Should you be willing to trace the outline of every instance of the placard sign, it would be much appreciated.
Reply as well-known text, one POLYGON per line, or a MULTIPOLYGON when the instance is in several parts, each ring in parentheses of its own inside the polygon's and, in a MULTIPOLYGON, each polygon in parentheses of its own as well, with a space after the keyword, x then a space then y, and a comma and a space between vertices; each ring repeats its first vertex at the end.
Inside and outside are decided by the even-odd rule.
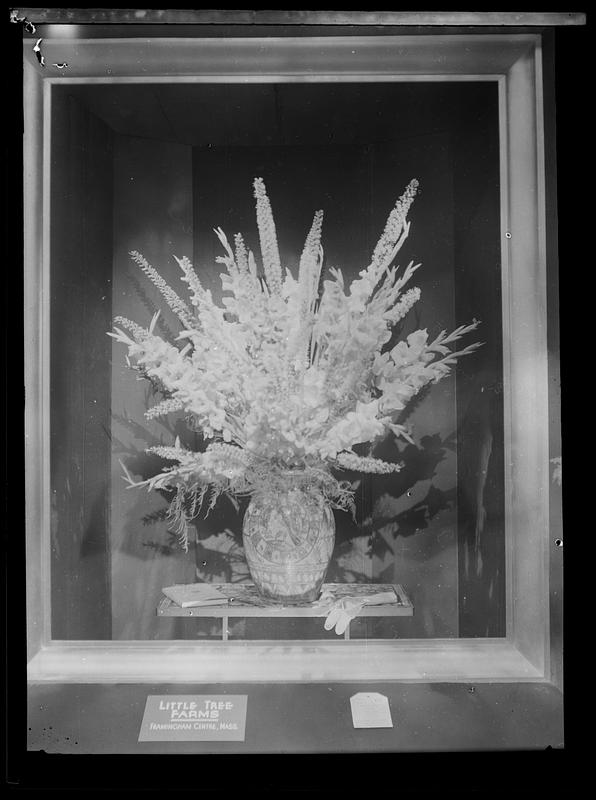
POLYGON ((389 728, 393 727, 388 698, 380 693, 372 692, 362 692, 354 695, 350 698, 353 722, 354 728, 389 728))
POLYGON ((225 741, 243 741, 245 737, 245 728, 247 704, 247 695, 167 695, 163 696, 148 696, 139 735, 138 741, 196 741, 200 740, 225 741))

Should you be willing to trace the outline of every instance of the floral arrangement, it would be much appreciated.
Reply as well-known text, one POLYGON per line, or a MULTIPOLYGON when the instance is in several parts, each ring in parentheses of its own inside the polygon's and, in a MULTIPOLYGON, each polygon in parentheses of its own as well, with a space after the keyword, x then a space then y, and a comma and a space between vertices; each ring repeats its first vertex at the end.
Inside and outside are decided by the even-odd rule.
POLYGON ((418 330, 389 349, 393 329, 420 298, 419 288, 405 288, 420 265, 411 262, 402 273, 393 263, 410 230, 407 215, 419 185, 413 179, 392 210, 368 265, 347 288, 341 270, 331 267, 328 278, 322 281, 323 253, 321 242, 323 211, 316 212, 300 258, 297 277, 281 263, 274 220, 263 180, 257 177, 253 184, 263 269, 238 233, 232 247, 221 228, 215 230, 225 253, 216 259, 226 267, 221 276, 223 291, 222 307, 214 302, 211 292, 203 287, 188 258, 176 258, 189 291, 190 305, 173 290, 139 252, 133 251, 131 257, 161 293, 183 327, 174 344, 155 334, 158 311, 147 329, 126 318, 116 316, 113 337, 128 346, 128 363, 161 392, 162 399, 145 413, 148 419, 183 411, 190 427, 210 442, 203 453, 183 448, 178 438, 172 446, 151 447, 147 450, 175 463, 148 480, 135 482, 124 466, 129 485, 174 491, 168 515, 186 550, 189 526, 206 500, 209 511, 222 493, 234 497, 294 488, 321 493, 335 508, 353 508, 351 485, 334 474, 345 470, 387 474, 402 467, 373 457, 373 445, 389 433, 412 442, 409 430, 397 422, 401 411, 422 388, 447 376, 457 359, 481 346, 477 342, 457 351, 452 345, 479 325, 476 321, 430 340, 426 330, 418 330), (359 455, 353 447, 368 443, 368 455, 359 455))

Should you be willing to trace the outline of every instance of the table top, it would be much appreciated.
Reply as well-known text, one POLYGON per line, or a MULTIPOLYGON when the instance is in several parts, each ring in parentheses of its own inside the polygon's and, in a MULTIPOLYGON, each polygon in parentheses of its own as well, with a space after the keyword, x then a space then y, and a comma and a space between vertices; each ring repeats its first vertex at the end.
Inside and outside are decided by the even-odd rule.
MULTIPOLYGON (((164 595, 157 606, 157 616, 180 617, 326 617, 329 611, 329 606, 312 603, 289 605, 266 600, 259 595, 254 584, 213 583, 208 585, 221 591, 228 597, 227 603, 219 605, 208 605, 182 608, 164 595)), ((358 613, 358 617, 413 616, 413 606, 400 584, 386 584, 324 583, 321 591, 331 591, 336 598, 365 596, 393 590, 396 596, 396 602, 379 605, 364 605, 358 613)))

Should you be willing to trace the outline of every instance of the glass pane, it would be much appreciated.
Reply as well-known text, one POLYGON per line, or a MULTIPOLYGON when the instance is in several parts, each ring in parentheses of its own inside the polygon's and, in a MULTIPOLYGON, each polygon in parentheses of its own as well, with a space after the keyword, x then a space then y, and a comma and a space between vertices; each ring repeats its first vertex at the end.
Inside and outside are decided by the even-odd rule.
MULTIPOLYGON (((125 364, 126 347, 106 336, 116 316, 126 317, 146 328, 159 308, 156 332, 173 343, 182 326, 128 252, 139 250, 177 292, 186 297, 176 257, 190 257, 203 285, 221 303, 222 247, 213 229, 221 226, 231 241, 239 230, 254 253, 260 254, 252 182, 262 176, 273 208, 282 263, 295 274, 314 211, 323 209, 324 279, 330 267, 341 268, 346 286, 366 267, 392 206, 413 177, 421 187, 408 215, 412 229, 396 261, 403 270, 410 261, 423 264, 410 284, 421 288, 421 299, 398 325, 387 348, 422 328, 431 338, 477 319, 482 323, 462 345, 481 339, 483 347, 460 361, 451 375, 417 395, 399 421, 411 427, 412 442, 391 436, 376 445, 373 455, 404 467, 387 475, 344 472, 355 491, 356 516, 334 510, 337 539, 325 581, 340 583, 401 584, 414 607, 414 615, 356 618, 349 629, 352 638, 503 636, 505 631, 504 578, 503 441, 498 102, 496 82, 440 82, 433 83, 136 84, 54 86, 52 95, 51 258, 52 304, 52 636, 59 639, 219 639, 225 626, 220 619, 158 616, 162 587, 196 581, 243 583, 251 581, 242 546, 242 517, 248 501, 241 498, 238 509, 223 496, 209 514, 196 516, 187 553, 180 546, 165 517, 171 493, 127 487, 122 464, 136 480, 147 480, 169 463, 145 449, 179 440, 187 449, 204 450, 207 442, 187 425, 183 411, 148 420, 144 413, 161 398, 125 364)), ((229 639, 338 638, 323 628, 323 619, 270 619, 266 617, 228 618, 229 639)))

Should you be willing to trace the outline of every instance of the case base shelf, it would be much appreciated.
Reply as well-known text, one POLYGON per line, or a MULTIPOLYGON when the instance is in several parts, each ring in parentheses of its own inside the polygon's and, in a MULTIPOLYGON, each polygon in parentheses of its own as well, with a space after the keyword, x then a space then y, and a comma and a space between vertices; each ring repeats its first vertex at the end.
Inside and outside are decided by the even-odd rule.
MULTIPOLYGON (((222 639, 227 640, 227 621, 229 617, 291 618, 302 617, 327 617, 329 608, 314 603, 295 605, 285 605, 273 602, 267 604, 259 596, 253 584, 239 584, 224 583, 210 585, 214 588, 222 589, 229 597, 227 604, 198 606, 183 608, 164 595, 157 607, 157 615, 167 617, 210 617, 222 618, 222 639)), ((365 605, 358 613, 358 617, 412 616, 414 609, 401 584, 347 584, 325 583, 321 591, 331 590, 336 597, 361 595, 393 590, 397 597, 397 602, 383 605, 365 605)), ((345 639, 350 639, 350 624, 343 635, 345 639)))

